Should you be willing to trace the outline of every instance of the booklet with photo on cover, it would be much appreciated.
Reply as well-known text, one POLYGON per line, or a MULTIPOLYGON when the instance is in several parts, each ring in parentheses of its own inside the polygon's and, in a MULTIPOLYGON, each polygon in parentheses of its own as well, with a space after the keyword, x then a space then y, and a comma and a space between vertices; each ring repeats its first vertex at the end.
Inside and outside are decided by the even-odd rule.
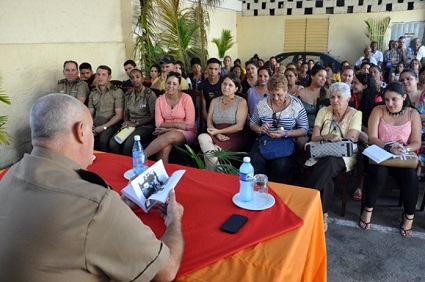
POLYGON ((186 171, 187 170, 180 170, 176 171, 169 177, 161 160, 159 160, 127 185, 121 192, 129 199, 139 206, 147 213, 158 202, 165 203, 168 199, 170 190, 174 189, 178 182, 186 171))

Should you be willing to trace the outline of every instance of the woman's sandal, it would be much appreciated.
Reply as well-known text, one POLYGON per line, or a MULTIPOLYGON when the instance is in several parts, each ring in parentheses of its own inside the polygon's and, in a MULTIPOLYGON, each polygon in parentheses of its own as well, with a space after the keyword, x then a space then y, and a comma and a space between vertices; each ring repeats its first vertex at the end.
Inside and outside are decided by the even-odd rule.
MULTIPOLYGON (((369 220, 369 222, 365 222, 364 219, 363 221, 361 215, 358 222, 358 226, 364 230, 369 230, 371 228, 371 224, 369 220)), ((367 212, 368 213, 372 213, 373 209, 369 210, 368 211, 365 207, 363 211, 367 212)))
POLYGON ((412 228, 408 229, 405 229, 401 226, 403 226, 403 224, 406 220, 413 221, 414 217, 414 215, 412 218, 408 218, 406 213, 403 212, 402 215, 402 222, 401 222, 399 227, 401 236, 406 237, 412 237, 413 235, 412 228))

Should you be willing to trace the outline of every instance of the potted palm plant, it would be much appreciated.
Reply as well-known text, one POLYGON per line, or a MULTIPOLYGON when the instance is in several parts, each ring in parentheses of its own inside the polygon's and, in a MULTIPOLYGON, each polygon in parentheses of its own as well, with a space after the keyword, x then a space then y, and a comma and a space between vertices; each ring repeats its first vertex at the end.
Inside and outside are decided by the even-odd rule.
MULTIPOLYGON (((218 149, 216 150, 210 151, 206 154, 211 154, 212 156, 217 157, 218 161, 210 170, 227 174, 239 175, 239 170, 233 165, 236 163, 242 163, 242 158, 248 154, 244 152, 233 152, 222 149, 218 149)), ((205 164, 203 160, 203 156, 202 153, 196 153, 189 145, 185 144, 183 148, 178 146, 174 146, 177 150, 186 154, 191 157, 194 162, 195 166, 200 169, 207 169, 205 164)))
POLYGON ((219 55, 220 60, 222 60, 224 57, 227 51, 234 45, 233 38, 233 37, 230 30, 223 29, 220 38, 213 38, 212 41, 217 47, 219 55))

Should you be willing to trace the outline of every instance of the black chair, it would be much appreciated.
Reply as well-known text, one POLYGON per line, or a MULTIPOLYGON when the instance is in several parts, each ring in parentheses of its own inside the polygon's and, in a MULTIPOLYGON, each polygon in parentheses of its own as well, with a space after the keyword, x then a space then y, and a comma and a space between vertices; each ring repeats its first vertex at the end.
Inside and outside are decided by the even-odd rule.
POLYGON ((163 90, 162 90, 151 88, 151 89, 155 94, 157 97, 158 97, 166 92, 163 90))

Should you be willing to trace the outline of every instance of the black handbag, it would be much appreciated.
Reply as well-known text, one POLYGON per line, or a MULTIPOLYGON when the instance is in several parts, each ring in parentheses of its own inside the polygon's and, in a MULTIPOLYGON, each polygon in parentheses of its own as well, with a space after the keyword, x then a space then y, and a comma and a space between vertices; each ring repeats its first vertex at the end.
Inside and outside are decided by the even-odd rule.
POLYGON ((291 138, 284 138, 286 137, 278 138, 272 138, 268 135, 264 135, 259 138, 259 149, 261 154, 265 159, 270 160, 289 156, 293 154, 295 150, 295 141, 291 138))

